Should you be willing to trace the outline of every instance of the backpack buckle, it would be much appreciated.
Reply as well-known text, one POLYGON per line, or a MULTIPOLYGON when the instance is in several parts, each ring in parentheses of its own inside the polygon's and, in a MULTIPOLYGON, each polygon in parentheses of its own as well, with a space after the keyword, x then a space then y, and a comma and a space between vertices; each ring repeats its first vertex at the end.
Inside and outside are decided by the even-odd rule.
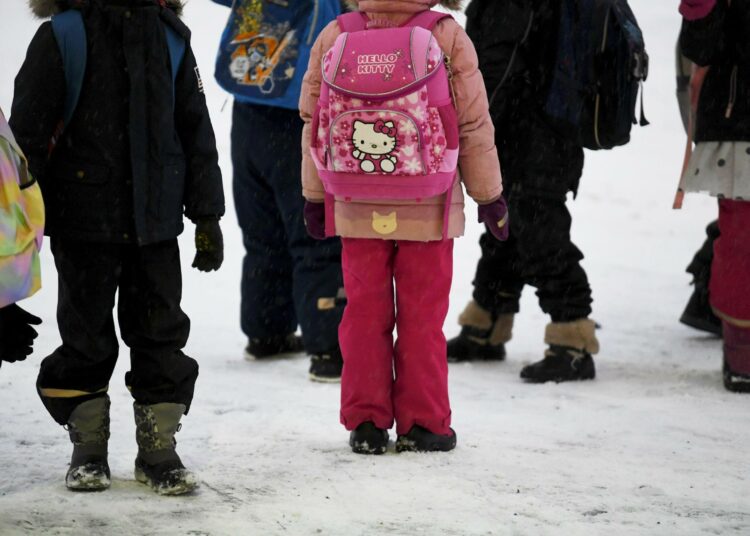
POLYGON ((632 75, 636 80, 643 81, 647 79, 649 71, 649 55, 644 51, 639 52, 635 52, 632 57, 631 64, 631 71, 632 75))

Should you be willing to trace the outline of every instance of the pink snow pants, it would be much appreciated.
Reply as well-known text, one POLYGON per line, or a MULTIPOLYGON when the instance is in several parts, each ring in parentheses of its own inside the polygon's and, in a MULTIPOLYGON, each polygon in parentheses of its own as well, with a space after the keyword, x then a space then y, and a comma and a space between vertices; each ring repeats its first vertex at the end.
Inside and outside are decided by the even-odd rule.
POLYGON ((719 200, 719 221, 720 235, 714 245, 714 257, 711 269, 711 276, 709 292, 712 307, 726 317, 743 321, 750 321, 750 201, 719 200))
POLYGON ((342 264, 347 303, 339 329, 339 339, 344 361, 341 390, 341 422, 349 431, 369 420, 382 430, 391 428, 395 418, 397 434, 406 434, 415 423, 437 434, 450 435, 451 410, 448 396, 446 342, 442 329, 447 314, 452 276, 453 240, 426 242, 342 238, 342 264), (394 346, 394 325, 399 333, 394 346))

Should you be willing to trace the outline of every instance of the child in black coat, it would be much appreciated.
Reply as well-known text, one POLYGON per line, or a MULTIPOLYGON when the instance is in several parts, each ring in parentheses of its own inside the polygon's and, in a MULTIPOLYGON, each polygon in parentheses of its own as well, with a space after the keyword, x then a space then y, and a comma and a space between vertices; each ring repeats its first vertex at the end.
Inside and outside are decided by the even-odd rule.
POLYGON ((193 266, 205 272, 220 268, 224 256, 219 220, 226 210, 213 133, 187 27, 179 20, 180 0, 30 0, 31 7, 38 16, 53 16, 53 21, 43 23, 29 46, 26 60, 16 80, 11 125, 44 194, 47 210, 47 229, 59 276, 58 324, 63 344, 43 361, 36 386, 45 405, 57 422, 68 427, 74 449, 65 484, 76 491, 108 488, 107 441, 109 436, 108 385, 119 353, 112 312, 119 291, 118 316, 122 338, 131 350, 131 369, 124 379, 134 398, 138 448, 135 477, 163 494, 182 494, 193 490, 198 484, 176 455, 174 437, 181 417, 189 409, 198 372, 197 362, 182 352, 189 334, 190 321, 180 307, 182 284, 177 236, 183 231, 182 212, 196 224, 196 255, 193 266), (83 73, 76 84, 76 71, 83 73))

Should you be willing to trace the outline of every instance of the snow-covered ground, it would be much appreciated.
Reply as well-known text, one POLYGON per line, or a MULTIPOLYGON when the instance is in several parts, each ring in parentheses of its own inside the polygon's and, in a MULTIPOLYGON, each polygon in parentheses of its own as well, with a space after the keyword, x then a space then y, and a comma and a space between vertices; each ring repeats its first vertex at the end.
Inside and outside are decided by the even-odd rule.
MULTIPOLYGON (((190 269, 191 232, 184 235, 185 307, 194 324, 187 351, 202 363, 195 401, 178 438, 183 459, 201 475, 201 492, 186 498, 160 498, 133 481, 132 464, 136 449, 131 403, 122 378, 129 365, 125 348, 110 387, 113 400, 111 454, 113 489, 99 494, 73 494, 63 484, 70 448, 66 432, 48 417, 33 389, 39 361, 59 343, 55 322, 56 280, 50 255, 45 252, 44 290, 25 305, 45 319, 33 358, 0 370, 0 534, 173 534, 177 535, 374 534, 484 535, 489 534, 750 534, 749 397, 727 393, 721 385, 721 342, 684 327, 676 321, 691 290, 684 268, 703 239, 703 228, 716 213, 714 200, 691 195, 681 213, 670 209, 685 140, 674 103, 673 48, 679 25, 675 2, 633 0, 653 62, 646 93, 647 114, 653 125, 635 131, 632 144, 614 151, 588 155, 579 198, 569 205, 574 214, 574 239, 584 252, 595 299, 595 317, 602 325, 597 381, 577 384, 524 385, 517 376, 522 364, 541 358, 544 323, 531 289, 526 292, 506 363, 452 365, 451 394, 459 447, 450 454, 410 454, 363 457, 350 453, 345 430, 338 424, 338 386, 310 383, 305 358, 253 364, 242 360, 243 337, 238 326, 240 264, 243 251, 231 205, 224 225, 228 253, 220 274, 203 275, 190 269)), ((206 0, 191 0, 184 16, 194 32, 193 45, 202 67, 226 180, 230 184, 229 132, 231 103, 211 79, 215 51, 227 10, 206 0)), ((37 25, 21 0, 3 0, 0 10, 0 107, 9 112, 13 79, 37 25)), ((472 216, 466 237, 458 241, 451 310, 445 328, 448 336, 457 333, 456 317, 470 296, 480 230, 472 216)))

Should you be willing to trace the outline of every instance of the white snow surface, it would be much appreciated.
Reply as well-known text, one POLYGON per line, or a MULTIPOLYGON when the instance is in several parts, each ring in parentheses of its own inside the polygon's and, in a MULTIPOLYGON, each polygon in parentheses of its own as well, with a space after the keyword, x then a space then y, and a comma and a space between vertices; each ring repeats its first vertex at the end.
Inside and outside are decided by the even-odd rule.
MULTIPOLYGON (((677 320, 691 291, 685 267, 704 238, 703 228, 716 214, 716 202, 706 197, 690 195, 682 212, 670 210, 685 141, 674 97, 673 51, 680 21, 674 1, 632 0, 644 32, 653 67, 646 88, 646 110, 652 126, 634 129, 632 142, 627 147, 588 155, 579 195, 569 206, 574 216, 573 238, 583 251, 594 294, 594 318, 601 323, 597 381, 572 384, 524 385, 517 376, 522 365, 542 357, 545 318, 531 289, 526 292, 505 363, 451 365, 450 384, 458 448, 449 454, 394 454, 371 458, 351 453, 346 432, 338 422, 339 386, 310 383, 305 356, 270 362, 245 362, 242 357, 244 338, 238 326, 240 268, 243 249, 231 202, 230 122, 231 102, 212 80, 213 60, 228 10, 205 0, 191 0, 186 9, 216 131, 228 200, 228 215, 223 221, 227 251, 222 271, 208 275, 192 270, 192 225, 182 238, 185 307, 194 328, 186 351, 202 364, 194 404, 177 439, 184 462, 199 474, 202 488, 190 498, 160 497, 132 479, 135 447, 131 399, 123 383, 129 355, 124 346, 112 380, 111 490, 91 495, 66 491, 64 477, 71 448, 65 431, 50 419, 36 395, 34 385, 40 360, 60 343, 55 324, 56 278, 50 253, 44 253, 44 290, 23 305, 44 318, 34 355, 25 362, 0 368, 0 534, 311 535, 660 534, 750 534, 748 397, 725 392, 721 382, 721 341, 681 326, 677 320)), ((15 76, 37 24, 21 0, 3 0, 0 15, 0 106, 9 113, 15 76)), ((456 317, 470 297, 481 229, 474 216, 476 207, 469 201, 467 234, 457 242, 451 309, 444 328, 448 337, 458 333, 456 317)))

